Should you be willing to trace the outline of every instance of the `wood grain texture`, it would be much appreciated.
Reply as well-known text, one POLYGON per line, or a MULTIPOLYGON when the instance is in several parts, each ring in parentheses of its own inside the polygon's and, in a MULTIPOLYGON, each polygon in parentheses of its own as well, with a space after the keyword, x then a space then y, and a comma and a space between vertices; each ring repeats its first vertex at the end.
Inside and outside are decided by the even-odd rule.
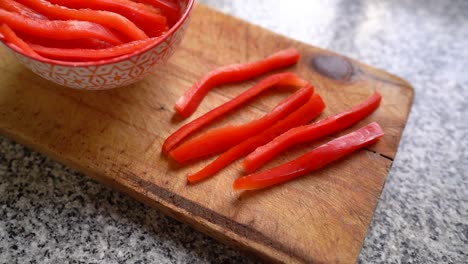
MULTIPOLYGON (((413 98, 413 90, 406 82, 394 76, 347 58, 277 35, 266 30, 220 13, 201 5, 196 5, 190 26, 180 47, 168 63, 137 84, 113 90, 95 92, 66 89, 44 80, 22 67, 3 46, 0 50, 0 133, 47 155, 102 182, 127 193, 212 236, 233 245, 255 252, 268 259, 280 262, 322 262, 353 263, 357 258, 399 142, 413 98), (210 160, 202 160, 185 167, 177 166, 159 153, 163 140, 181 125, 244 90, 255 82, 223 86, 210 93, 193 117, 187 120, 181 120, 174 116, 173 103, 196 80, 206 72, 221 65, 255 60, 287 47, 296 47, 302 55, 300 62, 289 70, 295 72, 312 83, 327 105, 322 117, 338 113, 363 100, 376 89, 383 95, 382 106, 374 113, 355 128, 376 120, 387 134, 378 143, 316 172, 286 184, 261 191, 240 193, 232 191, 232 181, 242 174, 239 163, 229 167, 213 178, 193 186, 186 185, 185 175, 205 165, 210 160)), ((246 107, 223 119, 215 125, 245 122, 261 115, 291 91, 278 91, 265 93, 246 107)), ((322 142, 295 147, 268 165, 269 166, 291 159, 322 142)))

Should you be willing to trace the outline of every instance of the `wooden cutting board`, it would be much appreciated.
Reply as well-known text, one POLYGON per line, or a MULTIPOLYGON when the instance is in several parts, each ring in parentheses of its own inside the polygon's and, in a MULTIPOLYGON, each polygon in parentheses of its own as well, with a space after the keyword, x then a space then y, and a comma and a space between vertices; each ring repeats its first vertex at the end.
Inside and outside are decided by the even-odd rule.
MULTIPOLYGON (((125 192, 218 239, 254 252, 270 260, 289 263, 296 262, 324 262, 353 263, 357 258, 378 200, 397 149, 413 98, 413 91, 409 84, 399 78, 342 56, 292 40, 197 4, 188 31, 180 47, 166 67, 158 69, 138 84, 113 90, 96 92, 74 90, 60 87, 38 77, 19 64, 4 46, 0 48, 0 133, 49 156, 106 184, 125 192), (211 92, 199 109, 189 120, 181 120, 175 116, 172 107, 177 98, 203 74, 221 65, 255 60, 287 47, 296 47, 302 55, 300 62, 290 70, 310 81, 328 105, 321 117, 337 113, 365 99, 376 89, 382 94, 383 99, 380 109, 352 129, 376 120, 383 128, 386 134, 378 143, 316 172, 286 184, 257 192, 235 193, 231 187, 234 179, 243 174, 238 162, 207 181, 191 186, 186 184, 185 175, 202 167, 209 160, 203 160, 185 167, 177 166, 160 154, 162 142, 169 134, 188 121, 238 94, 255 82, 224 86, 211 92)), ((264 94, 244 108, 218 122, 215 126, 244 122, 260 116, 292 91, 277 90, 264 94)), ((274 161, 269 166, 288 160, 318 145, 319 142, 296 147, 274 161)))

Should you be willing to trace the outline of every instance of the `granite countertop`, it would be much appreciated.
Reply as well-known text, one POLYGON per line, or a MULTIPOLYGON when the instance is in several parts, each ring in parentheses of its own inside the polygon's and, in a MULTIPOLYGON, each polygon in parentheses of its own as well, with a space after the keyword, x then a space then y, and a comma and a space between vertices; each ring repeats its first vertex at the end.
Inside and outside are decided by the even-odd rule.
MULTIPOLYGON (((375 1, 371 0, 355 1, 338 0, 324 1, 291 1, 269 0, 253 1, 205 0, 200 1, 228 13, 296 39, 346 55, 400 76, 409 81, 415 88, 415 99, 402 140, 380 200, 360 256, 360 263, 468 263, 468 11, 468 1, 413 0, 375 1)), ((112 190, 41 155, 5 138, 0 138, 0 263, 196 263, 254 263, 255 258, 224 245, 116 191, 112 190)))

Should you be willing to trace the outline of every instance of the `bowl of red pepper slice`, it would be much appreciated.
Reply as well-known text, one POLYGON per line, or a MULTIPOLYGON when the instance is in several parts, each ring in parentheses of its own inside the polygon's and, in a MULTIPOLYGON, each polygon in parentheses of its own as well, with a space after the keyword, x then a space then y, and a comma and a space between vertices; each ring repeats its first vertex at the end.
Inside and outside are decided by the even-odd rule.
POLYGON ((72 0, 0 0, 0 39, 13 53, 19 62, 41 77, 63 86, 79 89, 96 90, 110 89, 131 84, 142 79, 159 65, 164 65, 179 45, 189 22, 194 0, 96 0, 90 1, 72 0))

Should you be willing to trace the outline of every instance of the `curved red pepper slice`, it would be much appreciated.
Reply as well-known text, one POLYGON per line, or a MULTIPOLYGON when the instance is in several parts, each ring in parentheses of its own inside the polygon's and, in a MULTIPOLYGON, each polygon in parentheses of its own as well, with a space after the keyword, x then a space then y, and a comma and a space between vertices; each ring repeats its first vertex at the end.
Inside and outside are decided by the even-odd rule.
POLYGON ((231 100, 217 107, 178 129, 166 139, 162 147, 162 152, 166 154, 180 143, 184 139, 199 129, 210 123, 217 118, 223 115, 244 103, 270 87, 279 86, 290 86, 303 87, 308 83, 292 73, 281 73, 279 74, 275 74, 265 78, 249 89, 231 100))
POLYGON ((41 57, 37 53, 28 46, 23 40, 18 37, 12 29, 5 24, 0 24, 0 38, 2 38, 10 45, 12 45, 19 49, 24 53, 32 57, 41 57))
POLYGON ((57 20, 41 20, 29 18, 19 14, 0 9, 0 21, 8 25, 10 28, 33 35, 40 36, 46 36, 52 39, 70 39, 93 38, 99 39, 115 45, 122 44, 121 40, 112 32, 108 29, 100 25, 94 23, 82 21, 75 21, 71 20, 67 21, 57 20))
POLYGON ((35 36, 21 32, 15 32, 19 38, 21 38, 24 42, 29 43, 33 43, 42 46, 46 47, 70 49, 76 48, 83 49, 92 49, 94 50, 108 48, 115 46, 107 42, 101 40, 89 38, 82 39, 64 40, 49 39, 45 37, 41 37, 35 36))
POLYGON ((241 157, 246 155, 256 149, 257 147, 265 144, 280 134, 293 127, 307 123, 319 116, 325 107, 324 102, 318 94, 314 94, 309 100, 308 102, 291 114, 271 127, 259 134, 246 140, 230 149, 222 154, 215 160, 198 172, 187 177, 188 182, 193 183, 206 179, 241 157))
POLYGON ((149 44, 156 39, 153 38, 149 39, 129 42, 121 45, 113 46, 108 48, 96 49, 66 48, 59 48, 45 47, 37 44, 29 43, 29 45, 34 51, 43 56, 49 58, 54 59, 74 61, 75 60, 83 60, 87 61, 94 60, 98 60, 116 57, 131 53, 142 48, 149 45, 149 44))
POLYGON ((85 1, 79 0, 49 0, 51 3, 65 6, 73 8, 83 9, 88 8, 96 10, 106 10, 118 13, 122 12, 123 13, 129 14, 132 12, 136 12, 131 16, 142 15, 144 16, 148 13, 161 14, 160 10, 151 6, 145 5, 147 4, 138 3, 138 1, 128 0, 89 0, 85 1))
POLYGON ((122 15, 116 13, 105 11, 86 9, 77 10, 58 5, 56 5, 44 0, 16 0, 19 2, 35 10, 51 19, 70 20, 75 20, 93 22, 116 30, 122 33, 131 40, 140 40, 147 39, 148 37, 145 32, 140 29, 132 22, 122 15))
POLYGON ((299 52, 295 49, 287 49, 276 53, 266 58, 254 62, 243 64, 237 64, 221 67, 210 72, 199 80, 188 90, 180 97, 176 103, 174 108, 178 114, 184 117, 190 116, 197 108, 203 99, 210 90, 216 86, 224 84, 243 81, 251 79, 266 72, 285 67, 296 63, 299 58, 299 52))
POLYGON ((376 92, 363 102, 342 113, 336 115, 308 125, 294 128, 277 137, 267 144, 258 148, 244 159, 242 164, 245 171, 250 173, 258 169, 281 152, 294 144, 315 140, 342 130, 356 123, 371 114, 379 105, 382 97, 376 92))
POLYGON ((152 6, 161 10, 161 13, 167 17, 168 23, 172 26, 177 22, 180 16, 180 6, 176 3, 172 1, 166 0, 135 0, 138 2, 147 4, 152 6))
POLYGON ((385 134, 377 123, 374 122, 370 124, 344 136, 335 139, 325 144, 318 147, 294 160, 261 172, 244 176, 235 180, 232 187, 236 190, 252 190, 265 188, 285 182, 304 175, 308 173, 324 166, 374 142, 385 134))
POLYGON ((242 125, 236 126, 228 126, 215 129, 207 132, 199 136, 184 143, 170 152, 171 157, 179 163, 183 163, 190 160, 217 153, 224 151, 250 137, 255 135, 269 127, 294 111, 308 101, 313 92, 313 88, 310 86, 305 86, 279 103, 272 111, 263 116, 263 117, 242 125))
POLYGON ((30 18, 41 19, 47 19, 47 17, 39 13, 38 13, 26 6, 13 0, 1 0, 0 3, 0 9, 4 9, 4 10, 17 13, 30 18))
POLYGON ((158 10, 152 7, 139 3, 128 0, 95 0, 91 1, 75 0, 48 0, 52 3, 72 8, 84 9, 103 10, 117 13, 127 18, 134 23, 141 29, 143 30, 151 37, 159 36, 167 30, 166 23, 166 17, 160 15, 158 10))

